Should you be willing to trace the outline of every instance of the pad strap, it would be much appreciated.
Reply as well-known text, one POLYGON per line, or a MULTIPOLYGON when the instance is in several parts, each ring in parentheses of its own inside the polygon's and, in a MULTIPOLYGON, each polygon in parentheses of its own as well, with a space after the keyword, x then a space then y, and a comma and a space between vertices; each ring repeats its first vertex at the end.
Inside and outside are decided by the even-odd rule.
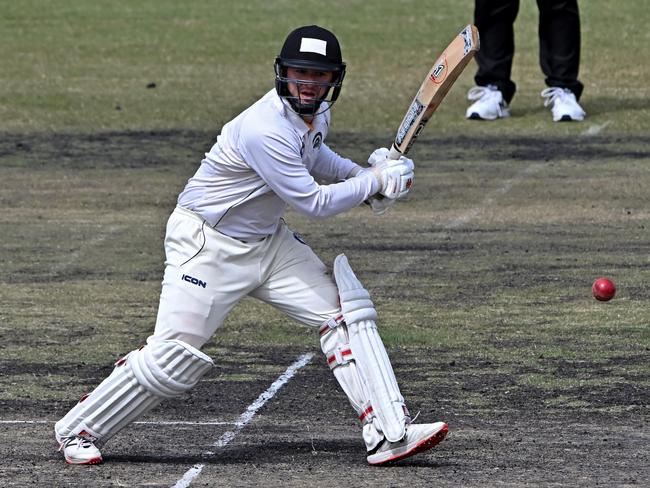
POLYGON ((353 355, 351 349, 348 347, 337 347, 332 353, 327 355, 327 362, 330 368, 333 369, 339 366, 347 364, 353 360, 353 355))
POLYGON ((327 322, 321 327, 321 347, 326 357, 329 366, 344 391, 362 423, 372 420, 372 408, 356 365, 349 345, 347 329, 341 317, 327 322))

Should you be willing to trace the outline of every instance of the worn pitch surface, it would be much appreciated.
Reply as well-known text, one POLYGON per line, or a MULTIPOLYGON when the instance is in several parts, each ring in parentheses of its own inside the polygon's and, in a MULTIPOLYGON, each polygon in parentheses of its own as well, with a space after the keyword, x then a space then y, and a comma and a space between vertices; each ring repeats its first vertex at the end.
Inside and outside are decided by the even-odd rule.
MULTIPOLYGON (((197 165, 196 157, 211 144, 210 134, 165 132, 43 136, 3 135, 0 144, 2 263, 0 394, 1 417, 0 472, 3 486, 173 486, 193 464, 205 465, 190 486, 607 486, 640 486, 650 477, 648 304, 649 143, 648 138, 586 137, 578 139, 421 139, 413 153, 418 169, 414 195, 385 219, 374 219, 365 208, 325 222, 310 222, 290 212, 289 220, 328 264, 338 252, 345 252, 376 301, 385 338, 405 397, 421 421, 447 420, 450 436, 434 450, 384 469, 366 466, 358 424, 318 351, 316 333, 288 323, 271 310, 246 300, 206 349, 218 365, 188 396, 162 405, 107 445, 104 466, 67 467, 55 449, 51 425, 84 393, 109 373, 112 360, 140 344, 153 326, 162 262, 163 223, 181 186, 197 165), (299 355, 312 352, 315 358, 283 387, 223 449, 212 446, 299 355), (613 277, 620 288, 616 299, 600 304, 589 296, 591 281, 602 273, 613 277), (170 426, 173 421, 197 422, 170 426)), ((332 140, 333 147, 360 159, 372 149, 373 141, 345 133, 332 140)))

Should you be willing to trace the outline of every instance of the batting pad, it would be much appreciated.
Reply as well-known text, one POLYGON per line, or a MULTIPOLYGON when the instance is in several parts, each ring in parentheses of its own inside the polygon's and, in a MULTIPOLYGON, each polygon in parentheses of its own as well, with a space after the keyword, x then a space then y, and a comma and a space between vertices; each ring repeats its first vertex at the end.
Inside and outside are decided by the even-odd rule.
POLYGON ((374 412, 380 422, 382 431, 387 440, 391 442, 401 441, 406 432, 407 410, 385 348, 377 330, 375 321, 377 315, 369 295, 351 269, 345 255, 341 254, 334 260, 334 275, 339 292, 343 317, 347 326, 351 351, 355 358, 356 365, 367 390, 374 412))
POLYGON ((199 380, 214 364, 211 358, 190 345, 178 340, 172 340, 151 343, 138 350, 132 352, 117 362, 114 370, 97 388, 84 398, 54 425, 58 439, 73 435, 83 435, 93 440, 99 447, 116 434, 123 428, 160 403, 162 399, 177 396, 192 388, 199 380))

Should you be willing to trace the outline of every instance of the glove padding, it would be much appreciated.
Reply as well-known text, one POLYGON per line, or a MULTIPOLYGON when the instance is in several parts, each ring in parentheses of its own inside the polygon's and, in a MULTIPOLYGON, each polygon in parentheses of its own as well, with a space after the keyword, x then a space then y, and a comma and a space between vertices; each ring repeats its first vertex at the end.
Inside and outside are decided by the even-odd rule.
POLYGON ((413 161, 403 156, 396 160, 388 159, 389 150, 386 148, 379 148, 370 155, 368 162, 371 167, 371 171, 375 174, 380 184, 380 188, 379 193, 385 197, 395 200, 403 197, 409 192, 413 182, 414 176, 414 166, 413 161))

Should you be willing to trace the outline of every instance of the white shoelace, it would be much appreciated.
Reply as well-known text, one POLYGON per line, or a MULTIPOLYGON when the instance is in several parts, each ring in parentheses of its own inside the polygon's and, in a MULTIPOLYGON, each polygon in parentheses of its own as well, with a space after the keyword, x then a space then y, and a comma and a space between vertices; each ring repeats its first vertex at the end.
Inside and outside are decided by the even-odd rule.
POLYGON ((67 447, 76 444, 81 448, 88 448, 92 446, 92 441, 80 436, 71 436, 66 438, 62 439, 61 444, 59 450, 60 451, 67 447))
POLYGON ((556 87, 545 88, 541 93, 541 95, 544 99, 545 97, 544 106, 549 106, 557 100, 563 100, 572 93, 570 90, 564 88, 556 87))
POLYGON ((471 88, 468 92, 467 99, 473 101, 478 100, 486 96, 492 96, 497 94, 498 90, 492 84, 487 86, 476 86, 471 88))

